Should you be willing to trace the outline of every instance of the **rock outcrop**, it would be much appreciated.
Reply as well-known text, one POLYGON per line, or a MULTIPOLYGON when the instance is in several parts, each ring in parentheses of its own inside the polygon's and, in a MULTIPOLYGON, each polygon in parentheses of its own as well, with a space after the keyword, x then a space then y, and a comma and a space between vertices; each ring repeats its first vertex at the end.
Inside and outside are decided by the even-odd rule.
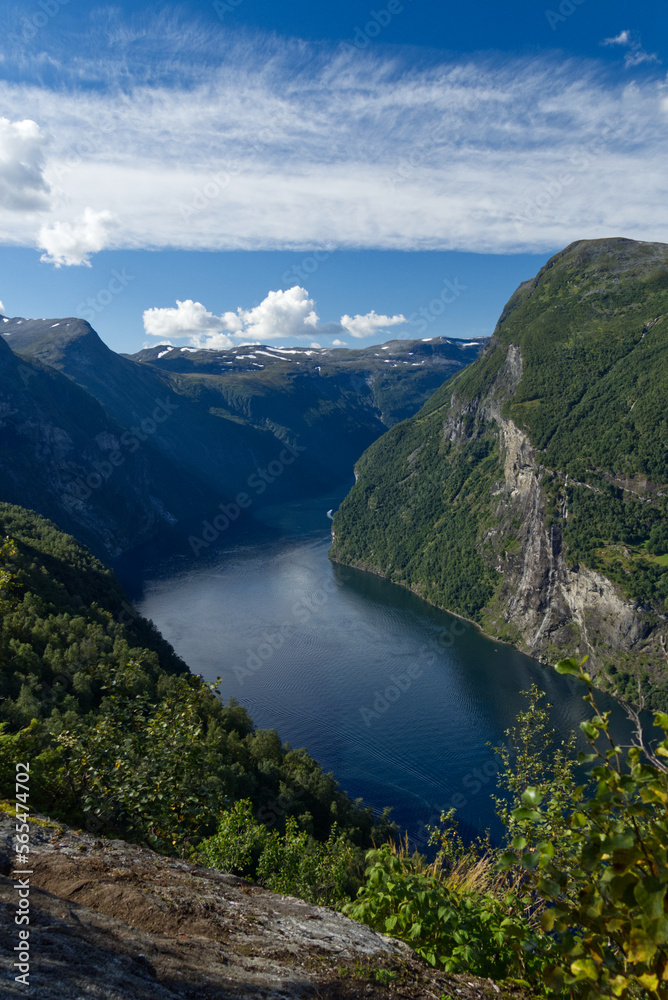
MULTIPOLYGON (((667 618, 640 607, 604 576, 582 565, 571 567, 567 561, 559 522, 547 526, 547 498, 542 484, 545 471, 527 434, 502 412, 503 405, 513 396, 522 376, 522 360, 519 348, 510 344, 505 363, 485 397, 466 403, 462 414, 454 395, 443 433, 452 442, 462 444, 480 434, 483 424, 491 425, 498 437, 504 477, 493 490, 498 500, 494 513, 498 523, 483 538, 496 552, 496 568, 503 576, 491 607, 483 612, 482 627, 494 636, 511 631, 516 646, 542 662, 555 662, 566 649, 579 656, 587 656, 593 673, 625 654, 642 655, 650 665, 663 662, 661 638, 668 626, 667 618), (511 553, 503 546, 508 537, 519 543, 511 553), (472 430, 463 430, 470 425, 463 417, 476 416, 472 430)), ((564 508, 562 520, 569 515, 564 508)))
MULTIPOLYGON (((220 1000, 294 1000, 298 998, 389 998, 419 1000, 456 996, 466 1000, 527 996, 520 988, 503 989, 491 982, 468 976, 447 976, 427 968, 405 944, 382 935, 331 910, 273 893, 229 874, 171 858, 119 841, 107 841, 42 820, 31 825, 29 877, 30 889, 30 992, 42 1000, 220 1000)), ((0 993, 3 997, 25 996, 27 987, 15 981, 13 967, 19 932, 14 923, 17 899, 13 849, 14 817, 8 811, 0 814, 0 905, 3 933, 0 937, 0 953, 3 959, 0 993)))

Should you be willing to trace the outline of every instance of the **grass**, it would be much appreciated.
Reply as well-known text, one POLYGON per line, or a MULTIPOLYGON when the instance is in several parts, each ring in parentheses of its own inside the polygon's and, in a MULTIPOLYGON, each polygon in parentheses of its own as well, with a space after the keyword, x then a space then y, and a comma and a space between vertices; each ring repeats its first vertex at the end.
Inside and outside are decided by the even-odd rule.
POLYGON ((645 564, 650 564, 668 568, 668 553, 657 556, 648 552, 644 543, 637 545, 619 543, 594 550, 597 557, 607 564, 618 560, 631 573, 631 566, 641 566, 645 564))
POLYGON ((465 848, 458 835, 447 827, 443 831, 439 831, 432 842, 439 839, 441 847, 434 861, 429 862, 426 857, 415 850, 411 850, 407 833, 404 840, 395 841, 390 844, 392 852, 401 862, 403 871, 407 873, 417 873, 430 876, 452 892, 481 894, 490 894, 502 899, 509 891, 507 873, 497 871, 497 853, 484 838, 465 848))

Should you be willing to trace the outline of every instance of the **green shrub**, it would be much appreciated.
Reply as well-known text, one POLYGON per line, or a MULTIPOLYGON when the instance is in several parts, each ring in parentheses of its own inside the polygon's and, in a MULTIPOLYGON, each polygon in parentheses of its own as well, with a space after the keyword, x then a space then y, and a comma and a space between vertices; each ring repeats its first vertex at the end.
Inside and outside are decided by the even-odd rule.
POLYGON ((344 907, 344 912, 380 931, 404 940, 432 965, 441 967, 450 972, 464 972, 497 978, 524 973, 526 962, 525 948, 531 944, 530 922, 520 913, 514 893, 506 893, 500 898, 489 892, 451 889, 437 872, 410 870, 389 844, 367 852, 366 880, 355 902, 344 907))
POLYGON ((589 687, 586 698, 596 714, 581 726, 593 750, 582 761, 594 765, 591 785, 575 785, 557 810, 538 787, 528 785, 521 796, 522 804, 511 811, 514 831, 513 848, 502 859, 507 866, 521 866, 531 889, 543 907, 542 926, 560 959, 552 965, 547 982, 555 992, 589 1000, 643 995, 666 1000, 668 990, 668 715, 657 714, 655 724, 665 736, 651 748, 638 730, 638 744, 626 752, 611 739, 608 712, 597 711, 591 680, 575 659, 560 662, 559 672, 575 675, 589 687))
POLYGON ((199 844, 193 853, 193 858, 208 867, 217 868, 242 877, 253 878, 257 871, 258 862, 267 842, 269 835, 268 829, 254 819, 252 803, 248 800, 241 800, 233 804, 231 808, 221 813, 216 833, 199 844))
POLYGON ((216 834, 201 843, 194 852, 193 857, 204 864, 246 877, 252 878, 273 891, 296 896, 314 904, 339 907, 350 899, 350 885, 354 867, 354 854, 346 837, 333 827, 326 842, 316 842, 306 831, 300 830, 294 817, 287 818, 285 833, 270 832, 254 818, 250 800, 234 803, 232 808, 222 813, 216 834))

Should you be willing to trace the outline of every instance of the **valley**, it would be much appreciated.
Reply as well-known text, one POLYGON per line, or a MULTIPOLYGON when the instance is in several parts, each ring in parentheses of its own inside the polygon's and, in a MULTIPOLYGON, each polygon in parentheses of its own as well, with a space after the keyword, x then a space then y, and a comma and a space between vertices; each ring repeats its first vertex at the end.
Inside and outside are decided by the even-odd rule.
POLYGON ((478 356, 484 341, 463 342, 436 337, 425 341, 397 341, 371 349, 291 349, 289 353, 261 348, 262 366, 247 356, 260 348, 241 348, 226 352, 151 348, 130 359, 112 352, 84 320, 29 320, 4 318, 0 322, 0 388, 2 392, 0 469, 4 482, 3 499, 37 510, 77 536, 106 559, 114 559, 179 522, 215 516, 241 492, 248 491, 249 479, 278 461, 287 446, 300 461, 282 463, 280 473, 272 477, 272 495, 276 500, 316 495, 347 481, 359 453, 393 424, 416 411, 439 384, 478 356))
MULTIPOLYGON (((661 847, 652 802, 663 794, 663 770, 631 756, 623 781, 619 753, 641 736, 611 693, 659 710, 668 696, 665 649, 668 539, 668 440, 663 409, 667 371, 668 246, 621 240, 580 241, 566 248, 510 298, 491 339, 395 341, 362 350, 245 346, 216 351, 160 345, 129 356, 112 353, 84 321, 1 319, 0 364, 3 500, 0 509, 0 791, 10 798, 17 766, 29 759, 32 808, 86 830, 81 845, 113 896, 117 875, 107 873, 103 840, 168 888, 153 859, 166 854, 253 887, 334 909, 409 943, 432 967, 537 987, 552 971, 554 940, 499 871, 532 872, 537 854, 556 878, 533 885, 540 912, 555 899, 571 922, 592 920, 559 886, 579 883, 582 857, 606 851, 601 828, 638 851, 638 866, 661 847), (576 758, 602 736, 612 745, 595 789, 576 758), (627 834, 627 800, 607 800, 652 781, 634 803, 643 842, 627 834), (415 916, 400 926, 406 899, 415 916), (500 949, 487 948, 490 924, 500 949)), ((364 969, 365 983, 399 981, 409 966, 364 969)), ((40 885, 63 863, 49 847, 40 885)), ((594 893, 607 893, 607 854, 594 893)), ((559 945, 568 961, 577 947, 566 933, 559 945)), ((94 893, 93 922, 110 907, 94 893)), ((72 833, 57 832, 66 855, 72 833)), ((642 986, 646 961, 633 960, 642 986)), ((93 955, 98 938, 82 933, 93 955)))

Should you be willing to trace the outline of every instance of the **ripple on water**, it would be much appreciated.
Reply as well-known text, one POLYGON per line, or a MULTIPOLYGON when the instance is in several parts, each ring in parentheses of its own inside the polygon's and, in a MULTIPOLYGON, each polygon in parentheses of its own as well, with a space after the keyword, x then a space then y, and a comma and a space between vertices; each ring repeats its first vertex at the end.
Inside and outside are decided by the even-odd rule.
MULTIPOLYGON (((467 833, 481 832, 495 823, 491 798, 499 763, 492 748, 506 742, 504 733, 527 703, 518 693, 535 681, 554 704, 553 722, 559 739, 566 738, 588 714, 580 686, 502 644, 484 638, 473 627, 418 600, 414 595, 368 574, 332 566, 328 558, 328 525, 318 537, 292 537, 224 553, 206 566, 194 561, 187 572, 161 577, 159 570, 146 582, 140 606, 195 671, 210 680, 221 674, 223 697, 234 697, 247 706, 257 725, 274 728, 294 747, 303 746, 354 795, 377 807, 394 806, 394 817, 422 843, 426 823, 435 823, 441 810, 456 804, 467 833)), ((621 733, 629 732, 615 709, 615 727, 621 733)), ((603 708, 611 703, 601 695, 603 708)))

